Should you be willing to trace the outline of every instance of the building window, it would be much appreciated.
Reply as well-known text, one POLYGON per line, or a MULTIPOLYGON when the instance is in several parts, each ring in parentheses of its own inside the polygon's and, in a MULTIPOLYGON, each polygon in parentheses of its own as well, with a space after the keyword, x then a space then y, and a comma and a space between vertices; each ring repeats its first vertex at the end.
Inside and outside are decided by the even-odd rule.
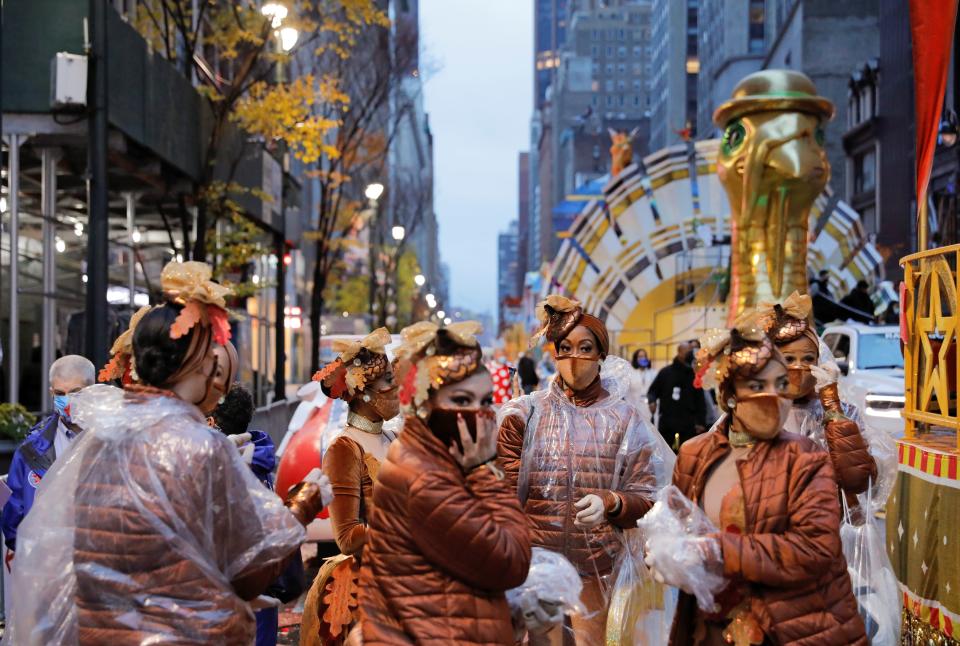
POLYGON ((617 90, 618 90, 622 91, 626 89, 626 85, 625 81, 621 79, 617 81, 617 90))
POLYGON ((625 31, 624 29, 619 29, 618 32, 618 40, 622 41, 624 40, 626 36, 625 31))
POLYGON ((592 96, 592 104, 595 108, 599 106, 599 96, 595 94, 595 95, 592 96))
POLYGON ((614 89, 614 81, 609 79, 605 81, 605 90, 608 92, 612 92, 614 89))
POLYGON ((617 65, 618 73, 622 75, 627 73, 626 72, 626 64, 622 63, 621 63, 617 65))
POLYGON ((606 49, 606 56, 611 59, 614 55, 614 50, 612 46, 607 46, 606 49))
POLYGON ((764 0, 750 0, 749 5, 749 20, 748 31, 749 43, 748 45, 750 53, 760 53, 764 50, 765 8, 764 0))
POLYGON ((641 57, 642 53, 642 48, 639 46, 634 46, 632 49, 632 53, 634 58, 637 58, 641 57))
POLYGON ((623 46, 619 47, 618 48, 618 57, 621 58, 625 58, 627 54, 627 48, 623 46))
POLYGON ((853 182, 854 194, 861 194, 875 191, 876 183, 876 156, 875 149, 872 148, 855 155, 853 165, 854 175, 853 182))
POLYGON ((607 95, 606 98, 606 106, 608 107, 612 107, 613 105, 613 96, 611 95, 607 95))
POLYGON ((632 71, 634 75, 641 75, 643 72, 643 67, 641 63, 634 63, 632 67, 632 71))
POLYGON ((614 64, 610 63, 607 63, 605 69, 607 75, 612 75, 614 72, 614 64))
POLYGON ((620 106, 624 106, 625 102, 624 97, 624 95, 619 95, 618 98, 618 105, 620 106))
POLYGON ((591 40, 595 41, 599 40, 600 35, 598 30, 594 28, 591 32, 591 40))
POLYGON ((642 81, 638 79, 634 80, 633 80, 632 84, 633 90, 639 92, 642 88, 642 81))
POLYGON ((600 49, 598 46, 594 45, 595 46, 591 46, 591 55, 594 59, 595 58, 599 57, 600 49))

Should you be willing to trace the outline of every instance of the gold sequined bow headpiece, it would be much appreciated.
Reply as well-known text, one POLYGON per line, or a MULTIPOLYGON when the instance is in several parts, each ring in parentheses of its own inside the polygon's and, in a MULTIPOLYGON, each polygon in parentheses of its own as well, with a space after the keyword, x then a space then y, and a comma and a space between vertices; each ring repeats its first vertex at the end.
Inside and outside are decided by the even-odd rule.
POLYGON ((186 335, 198 323, 211 327, 214 341, 224 346, 232 337, 226 308, 225 297, 231 293, 231 289, 212 281, 212 268, 205 263, 192 261, 187 262, 170 262, 163 269, 161 275, 161 287, 166 300, 182 306, 182 310, 171 327, 171 338, 176 339, 186 335))
POLYGON ((136 327, 142 318, 151 310, 151 306, 144 306, 131 316, 128 329, 115 340, 110 350, 111 358, 98 374, 98 381, 104 382, 120 380, 124 385, 138 381, 133 350, 133 338, 136 327))
POLYGON ((477 321, 464 321, 441 327, 425 320, 405 328, 401 333, 402 342, 397 351, 397 376, 401 385, 400 394, 401 403, 409 409, 419 408, 429 397, 429 392, 448 384, 462 381, 474 373, 481 365, 482 352, 476 337, 483 329, 477 321))
POLYGON ((541 327, 531 338, 529 346, 533 347, 543 337, 552 342, 558 342, 567 336, 577 324, 583 314, 582 306, 578 301, 556 294, 552 294, 537 304, 535 311, 536 317, 541 323, 541 327))
POLYGON ((795 291, 782 304, 764 303, 758 304, 757 311, 761 316, 764 327, 767 333, 778 346, 789 343, 803 336, 807 336, 813 343, 815 347, 819 347, 819 339, 811 323, 812 300, 809 295, 802 295, 795 291))
POLYGON ((338 339, 333 342, 333 350, 338 353, 338 357, 314 375, 313 380, 320 382, 325 393, 330 397, 337 398, 351 397, 387 372, 389 365, 385 348, 391 342, 391 336, 387 328, 379 328, 360 340, 338 339))
POLYGON ((696 355, 696 371, 695 386, 705 388, 718 388, 730 378, 754 374, 763 368, 771 358, 778 354, 765 331, 761 314, 754 311, 742 314, 735 322, 732 329, 714 329, 707 332, 700 340, 701 348, 696 355))

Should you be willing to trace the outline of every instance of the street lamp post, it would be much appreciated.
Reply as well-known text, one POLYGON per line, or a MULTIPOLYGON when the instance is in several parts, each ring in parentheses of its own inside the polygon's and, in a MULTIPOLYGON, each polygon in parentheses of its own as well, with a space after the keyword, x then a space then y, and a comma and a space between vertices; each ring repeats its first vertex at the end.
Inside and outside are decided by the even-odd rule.
POLYGON ((383 184, 375 182, 367 185, 364 192, 372 212, 368 225, 369 269, 368 300, 368 312, 371 328, 375 321, 375 304, 377 293, 376 260, 377 250, 379 246, 379 232, 380 228, 379 215, 379 200, 385 190, 383 184))

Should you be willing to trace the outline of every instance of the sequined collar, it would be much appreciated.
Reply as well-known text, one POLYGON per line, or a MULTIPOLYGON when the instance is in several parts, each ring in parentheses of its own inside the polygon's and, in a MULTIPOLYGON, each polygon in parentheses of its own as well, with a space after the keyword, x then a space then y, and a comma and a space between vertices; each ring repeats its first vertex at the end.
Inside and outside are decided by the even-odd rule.
POLYGON ((558 375, 558 383, 564 395, 577 407, 587 407, 592 405, 608 396, 608 392, 603 387, 599 376, 587 387, 579 391, 575 391, 568 387, 558 375))
POLYGON ((384 422, 383 420, 376 422, 370 420, 352 411, 349 411, 347 419, 347 424, 352 427, 369 434, 378 435, 382 433, 382 429, 384 422))

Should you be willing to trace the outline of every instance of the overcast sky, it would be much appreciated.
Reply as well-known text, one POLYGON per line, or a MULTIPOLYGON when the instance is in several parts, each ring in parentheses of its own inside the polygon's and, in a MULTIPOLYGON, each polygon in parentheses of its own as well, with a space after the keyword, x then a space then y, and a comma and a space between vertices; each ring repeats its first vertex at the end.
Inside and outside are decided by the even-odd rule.
POLYGON ((517 152, 528 149, 532 96, 532 6, 528 0, 420 0, 421 39, 427 62, 435 68, 425 85, 425 98, 434 137, 435 209, 439 220, 441 257, 451 267, 451 305, 496 315, 497 267, 497 236, 517 215, 517 152))

